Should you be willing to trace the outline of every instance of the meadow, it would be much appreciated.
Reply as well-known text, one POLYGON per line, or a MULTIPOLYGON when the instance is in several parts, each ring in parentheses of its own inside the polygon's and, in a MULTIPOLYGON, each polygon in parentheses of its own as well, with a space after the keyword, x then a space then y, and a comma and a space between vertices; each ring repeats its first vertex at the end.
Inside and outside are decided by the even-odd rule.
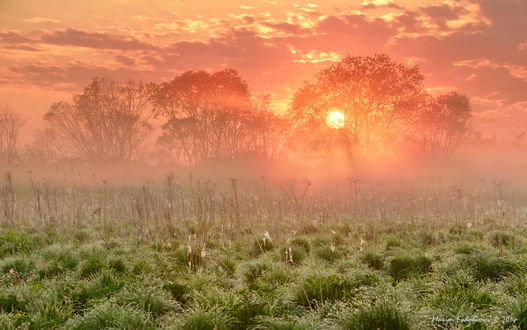
POLYGON ((41 329, 45 328, 72 329, 390 329, 527 329, 527 194, 512 183, 484 179, 464 184, 453 184, 436 177, 406 182, 370 179, 344 178, 336 182, 276 181, 266 178, 213 180, 195 175, 180 177, 170 175, 163 179, 142 184, 116 185, 93 177, 97 184, 84 184, 79 180, 62 181, 32 177, 20 184, 7 172, 0 187, 0 328, 41 329))

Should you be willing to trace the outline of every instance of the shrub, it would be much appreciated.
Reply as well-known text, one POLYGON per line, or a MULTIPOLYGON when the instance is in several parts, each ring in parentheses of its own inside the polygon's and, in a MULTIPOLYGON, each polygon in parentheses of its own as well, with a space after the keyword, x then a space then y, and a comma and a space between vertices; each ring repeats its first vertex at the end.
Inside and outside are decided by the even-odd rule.
POLYGON ((180 324, 177 328, 184 330, 195 330, 208 329, 227 330, 236 328, 237 322, 233 316, 223 311, 219 307, 209 308, 198 307, 187 312, 180 324))
POLYGON ((253 243, 251 248, 249 252, 251 256, 258 256, 263 253, 270 251, 274 249, 274 245, 273 242, 263 235, 262 237, 257 237, 253 239, 253 243))
POLYGON ((89 300, 98 299, 109 296, 122 288, 123 283, 115 278, 114 277, 111 272, 105 271, 90 279, 92 280, 81 282, 74 290, 71 295, 71 299, 74 307, 77 311, 81 310, 85 307, 89 300))
POLYGON ((512 312, 516 320, 514 321, 514 325, 518 326, 518 328, 523 329, 527 329, 527 300, 525 296, 521 296, 513 305, 512 308, 512 312))
POLYGON ((11 229, 0 233, 0 258, 11 255, 22 253, 28 253, 38 248, 43 246, 51 241, 50 238, 46 239, 45 235, 40 234, 30 235, 26 233, 20 233, 13 229, 11 229))
POLYGON ((499 280, 504 276, 514 273, 517 269, 516 265, 510 261, 502 257, 494 257, 481 254, 477 254, 473 255, 465 255, 459 256, 455 268, 467 268, 472 270, 477 281, 488 280, 499 280))
POLYGON ((390 236, 387 240, 385 245, 385 249, 388 250, 393 250, 393 249, 401 246, 401 242, 399 238, 392 236, 390 236))
POLYGON ((110 268, 118 273, 122 273, 126 271, 126 266, 124 262, 121 258, 117 257, 113 257, 115 258, 110 259, 108 263, 108 265, 110 268))
POLYGON ((230 257, 226 256, 221 256, 223 257, 220 257, 217 263, 217 268, 220 272, 224 273, 229 276, 233 276, 235 273, 236 268, 236 264, 230 257))
POLYGON ((413 275, 422 274, 426 273, 430 271, 432 262, 428 257, 424 256, 420 256, 414 257, 404 255, 395 257, 390 261, 390 273, 393 278, 397 281, 408 278, 413 275))
POLYGON ((301 305, 314 307, 323 302, 331 302, 339 300, 348 299, 352 297, 356 284, 351 280, 336 274, 323 275, 313 274, 306 277, 296 289, 295 292, 294 300, 301 305))
POLYGON ((311 249, 310 244, 307 238, 303 237, 296 237, 291 240, 290 244, 301 248, 307 253, 305 254, 309 254, 311 249))
POLYGON ((426 246, 432 246, 438 244, 438 240, 434 235, 432 232, 427 231, 425 232, 421 232, 419 236, 421 243, 426 246))
POLYGON ((105 266, 101 259, 97 257, 92 257, 84 262, 81 267, 80 272, 80 277, 82 278, 86 278, 102 270, 105 266))
POLYGON ((372 307, 361 307, 354 312, 341 315, 337 318, 336 322, 342 329, 357 330, 383 329, 398 330, 403 330, 410 329, 410 322, 408 316, 395 307, 393 304, 385 303, 379 303, 372 307))
POLYGON ((332 262, 340 257, 340 254, 338 250, 334 247, 326 245, 319 247, 315 250, 315 254, 319 259, 324 260, 330 262, 332 262))
POLYGON ((282 260, 287 263, 295 265, 300 265, 303 261, 307 256, 306 252, 305 252, 304 248, 294 245, 289 245, 291 246, 286 246, 282 247, 281 252, 282 260))
POLYGON ((169 282, 164 285, 164 289, 170 292, 173 298, 177 301, 183 304, 186 303, 187 299, 187 295, 190 291, 190 288, 186 285, 176 281, 172 282, 169 282))
POLYGON ((3 290, 3 292, 0 292, 0 312, 8 313, 25 312, 28 302, 20 297, 20 295, 15 291, 11 291, 3 290))
POLYGON ((256 260, 252 261, 242 264, 240 267, 241 276, 242 276, 246 283, 251 283, 253 282, 262 275, 264 271, 270 268, 269 262, 262 260, 256 260))
POLYGON ((155 317, 159 316, 175 308, 174 303, 167 297, 165 293, 157 289, 151 287, 137 286, 128 286, 120 292, 116 297, 116 302, 122 306, 131 305, 153 315, 155 317))
POLYGON ((65 327, 68 329, 80 330, 97 329, 155 329, 154 324, 149 315, 141 310, 137 309, 132 306, 121 306, 111 303, 105 303, 97 306, 82 317, 77 317, 67 322, 65 327))
POLYGON ((476 252, 476 248, 474 245, 466 243, 463 243, 458 246, 457 246, 455 250, 456 254, 471 254, 475 252, 476 252))
POLYGON ((497 231, 491 234, 491 243, 495 248, 502 247, 511 247, 515 245, 516 244, 516 240, 514 235, 503 232, 497 232, 497 231))
POLYGON ((33 267, 33 263, 25 257, 11 257, 11 258, 4 260, 1 265, 1 269, 2 273, 9 273, 14 271, 20 275, 28 275, 33 267))
POLYGON ((175 257, 178 264, 188 267, 193 270, 197 270, 197 268, 203 264, 203 259, 201 254, 201 250, 195 246, 184 246, 177 249, 175 253, 175 257))
POLYGON ((384 257, 381 255, 377 254, 373 251, 366 251, 365 253, 360 256, 360 260, 371 268, 374 269, 379 270, 383 268, 384 264, 384 257))
POLYGON ((229 314, 233 316, 236 320, 237 328, 242 329, 250 329, 255 323, 255 317, 262 315, 269 315, 270 312, 268 306, 267 301, 256 295, 246 295, 242 296, 238 296, 235 301, 232 305, 228 306, 228 310, 229 314))
POLYGON ((144 260, 141 261, 135 264, 134 265, 132 268, 132 273, 136 275, 138 275, 152 270, 149 264, 144 260))

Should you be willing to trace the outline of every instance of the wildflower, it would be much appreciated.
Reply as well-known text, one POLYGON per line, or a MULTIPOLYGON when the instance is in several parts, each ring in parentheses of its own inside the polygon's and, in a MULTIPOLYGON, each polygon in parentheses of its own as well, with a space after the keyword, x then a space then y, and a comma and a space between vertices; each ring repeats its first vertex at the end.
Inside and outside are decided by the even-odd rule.
POLYGON ((21 317, 21 314, 19 313, 16 314, 17 317, 21 317))
POLYGON ((472 226, 472 223, 468 222, 470 223, 467 223, 467 227, 469 230, 472 226))

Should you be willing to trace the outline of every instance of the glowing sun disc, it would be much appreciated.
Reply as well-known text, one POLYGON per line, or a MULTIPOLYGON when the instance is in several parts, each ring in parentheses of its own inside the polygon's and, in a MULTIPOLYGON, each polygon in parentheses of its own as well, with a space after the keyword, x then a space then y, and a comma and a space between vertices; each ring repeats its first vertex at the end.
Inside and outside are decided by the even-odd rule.
POLYGON ((343 114, 338 111, 334 111, 327 114, 326 121, 328 127, 337 129, 343 127, 345 123, 345 118, 343 114))

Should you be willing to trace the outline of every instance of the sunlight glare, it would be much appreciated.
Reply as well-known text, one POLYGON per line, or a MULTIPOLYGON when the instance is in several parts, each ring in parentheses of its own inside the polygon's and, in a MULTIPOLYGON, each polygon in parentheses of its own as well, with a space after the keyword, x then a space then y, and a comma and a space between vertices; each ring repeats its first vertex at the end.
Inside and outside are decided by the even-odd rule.
POLYGON ((326 121, 328 127, 338 129, 343 127, 345 123, 345 118, 342 112, 338 111, 333 111, 327 114, 326 121))

